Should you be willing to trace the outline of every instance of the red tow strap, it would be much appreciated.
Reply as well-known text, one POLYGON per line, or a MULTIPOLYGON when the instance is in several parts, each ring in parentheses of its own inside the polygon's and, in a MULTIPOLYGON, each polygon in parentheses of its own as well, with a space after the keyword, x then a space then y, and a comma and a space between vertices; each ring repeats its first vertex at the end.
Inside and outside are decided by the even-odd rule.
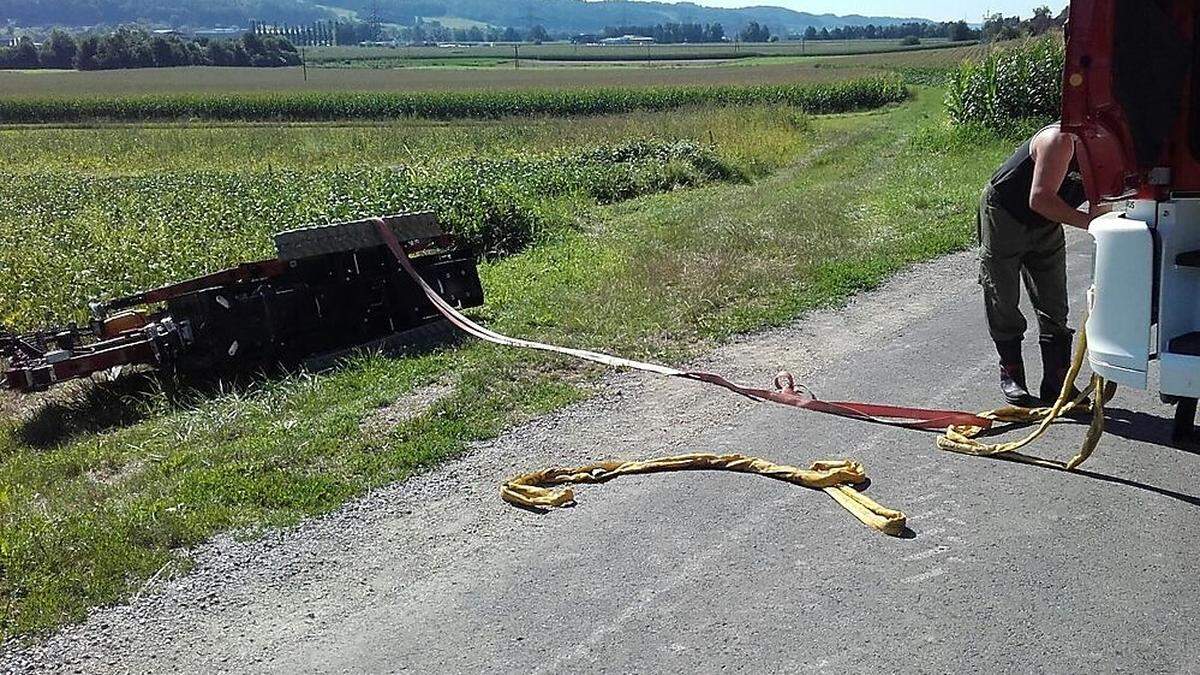
POLYGON ((636 361, 601 353, 553 345, 501 335, 478 325, 460 313, 427 284, 414 267, 404 247, 383 219, 377 217, 374 221, 381 237, 402 267, 420 287, 433 305, 449 322, 470 335, 493 344, 555 353, 608 366, 626 368, 705 383, 723 388, 758 402, 768 401, 783 405, 882 425, 921 430, 942 431, 952 426, 966 426, 990 429, 993 421, 971 413, 852 402, 820 401, 804 386, 797 386, 792 375, 785 372, 777 376, 772 390, 744 387, 713 373, 684 371, 655 364, 636 361))

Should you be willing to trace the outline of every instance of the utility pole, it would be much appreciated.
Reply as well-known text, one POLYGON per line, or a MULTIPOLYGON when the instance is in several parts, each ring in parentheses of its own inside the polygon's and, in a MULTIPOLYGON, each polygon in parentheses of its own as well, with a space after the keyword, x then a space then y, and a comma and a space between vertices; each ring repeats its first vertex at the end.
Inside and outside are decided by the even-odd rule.
POLYGON ((380 7, 379 0, 372 0, 369 9, 369 15, 368 20, 371 30, 373 40, 379 40, 381 37, 381 24, 380 7))
POLYGON ((990 55, 992 50, 990 41, 987 41, 985 32, 987 25, 987 20, 991 13, 990 8, 986 8, 981 21, 980 36, 980 42, 985 43, 986 45, 986 52, 990 55))
POLYGON ((519 49, 520 45, 518 44, 513 44, 514 54, 514 60, 515 68, 519 70, 520 66, 519 49))

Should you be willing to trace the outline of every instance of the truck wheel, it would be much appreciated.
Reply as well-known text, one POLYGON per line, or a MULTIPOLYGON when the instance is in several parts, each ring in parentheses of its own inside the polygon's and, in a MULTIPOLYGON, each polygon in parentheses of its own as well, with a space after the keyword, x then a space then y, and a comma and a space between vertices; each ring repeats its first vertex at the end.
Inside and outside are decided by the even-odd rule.
POLYGON ((1177 404, 1173 429, 1172 440, 1177 443, 1191 442, 1195 440, 1195 420, 1198 402, 1196 398, 1180 398, 1177 404))

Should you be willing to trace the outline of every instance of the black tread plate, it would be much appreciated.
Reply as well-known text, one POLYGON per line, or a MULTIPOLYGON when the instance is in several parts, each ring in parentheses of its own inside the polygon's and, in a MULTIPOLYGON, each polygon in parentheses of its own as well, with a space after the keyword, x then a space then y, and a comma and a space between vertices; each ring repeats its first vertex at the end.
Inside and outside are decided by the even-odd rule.
MULTIPOLYGON (((289 261, 380 246, 384 244, 373 220, 362 220, 287 231, 277 234, 274 238, 279 259, 289 261)), ((383 217, 401 242, 432 239, 442 236, 444 233, 432 212, 422 212, 383 217)))
POLYGON ((1200 356, 1200 332, 1193 332, 1173 339, 1170 343, 1170 353, 1191 356, 1200 356))
POLYGON ((1176 258, 1176 265, 1186 267, 1200 267, 1200 251, 1191 251, 1189 252, 1181 253, 1176 258))

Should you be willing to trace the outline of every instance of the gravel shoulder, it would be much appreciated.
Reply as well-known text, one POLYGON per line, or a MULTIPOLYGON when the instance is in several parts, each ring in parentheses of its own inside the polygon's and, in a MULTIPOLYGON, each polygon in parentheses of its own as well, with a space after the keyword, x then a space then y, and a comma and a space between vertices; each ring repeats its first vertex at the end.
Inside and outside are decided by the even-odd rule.
MULTIPOLYGON (((1200 599, 1195 542, 1200 534, 1200 456, 1165 446, 1171 412, 1146 392, 1122 392, 1112 414, 1114 428, 1082 475, 937 452, 932 435, 870 426, 747 401, 696 384, 632 374, 605 377, 595 398, 517 428, 426 475, 376 491, 327 516, 247 542, 223 536, 198 550, 190 574, 154 583, 128 605, 96 610, 87 621, 35 646, 9 645, 0 652, 0 671, 155 672, 611 671, 982 670, 1200 672, 1200 599), (578 507, 542 515, 511 508, 498 499, 503 478, 545 466, 582 464, 605 458, 643 458, 690 451, 743 452, 794 465, 846 456, 864 461, 873 480, 869 495, 908 514, 915 539, 890 539, 865 528, 822 493, 750 476, 706 472, 633 477, 577 490, 578 507)), ((841 309, 816 312, 785 328, 739 338, 696 364, 748 383, 767 383, 778 369, 788 368, 823 397, 974 409, 993 407, 993 356, 982 322, 973 254, 963 253, 915 267, 841 309)), ((1064 424, 1036 450, 1061 458, 1071 456, 1084 429, 1064 424)), ((1072 298, 1083 298, 1088 252, 1086 235, 1071 236, 1072 298)))

